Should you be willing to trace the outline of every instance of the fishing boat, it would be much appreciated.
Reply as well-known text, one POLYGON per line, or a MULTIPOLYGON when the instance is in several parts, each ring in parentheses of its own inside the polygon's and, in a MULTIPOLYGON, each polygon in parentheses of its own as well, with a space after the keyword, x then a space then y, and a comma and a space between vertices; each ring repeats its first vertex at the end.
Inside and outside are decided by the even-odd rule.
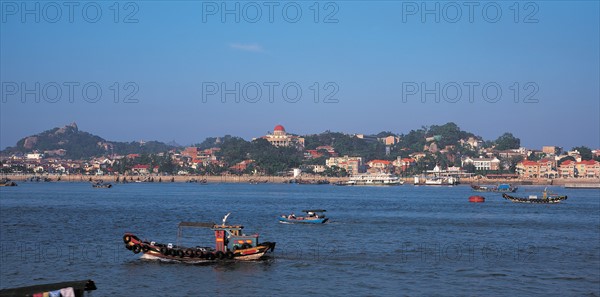
POLYGON ((519 187, 515 187, 510 184, 500 184, 494 187, 488 186, 471 185, 472 190, 476 192, 492 192, 509 193, 516 192, 518 188, 519 187))
POLYGON ((304 216, 295 216, 293 213, 289 215, 282 215, 278 218, 281 223, 300 223, 317 224, 321 224, 326 222, 330 219, 323 214, 327 210, 319 209, 313 210, 303 210, 301 211, 307 214, 304 216))
POLYGON ((558 203, 562 201, 567 199, 566 195, 561 196, 553 193, 548 193, 545 188, 542 194, 542 197, 538 197, 537 195, 530 195, 527 197, 517 197, 509 195, 505 193, 501 194, 503 198, 516 203, 530 203, 551 204, 558 203))
POLYGON ((136 254, 143 253, 142 259, 182 262, 187 263, 207 263, 219 261, 250 261, 259 260, 267 257, 267 253, 274 251, 276 242, 265 242, 259 243, 259 234, 247 235, 242 232, 243 225, 229 225, 225 223, 230 214, 229 212, 223 219, 221 224, 197 222, 180 222, 178 226, 177 244, 170 243, 164 244, 151 241, 143 240, 131 233, 125 233, 123 239, 126 248, 136 254), (180 244, 184 228, 206 228, 214 231, 215 237, 215 247, 209 247, 199 246, 187 247, 180 244))
POLYGON ((0 180, 0 186, 18 186, 16 185, 18 184, 13 181, 7 178, 4 178, 0 180))
POLYGON ((401 180, 400 181, 399 177, 392 174, 382 173, 374 173, 370 174, 362 174, 354 175, 347 181, 347 185, 365 185, 369 186, 388 185, 401 185, 405 182, 401 180))
POLYGON ((112 184, 108 183, 103 182, 105 181, 99 180, 95 182, 92 185, 93 188, 111 188, 112 186, 112 184))

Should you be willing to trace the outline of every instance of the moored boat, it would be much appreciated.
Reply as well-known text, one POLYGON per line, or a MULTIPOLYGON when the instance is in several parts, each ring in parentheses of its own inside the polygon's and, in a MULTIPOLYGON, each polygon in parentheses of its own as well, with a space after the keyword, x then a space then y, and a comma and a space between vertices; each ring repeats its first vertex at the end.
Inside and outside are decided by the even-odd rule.
POLYGON ((4 178, 0 180, 0 186, 18 186, 16 185, 18 184, 13 181, 7 178, 4 178))
POLYGON ((94 182, 92 185, 93 188, 111 188, 112 186, 112 184, 103 182, 104 181, 101 180, 94 182))
POLYGON ((319 209, 313 210, 303 210, 303 212, 307 214, 304 216, 295 216, 293 213, 289 215, 282 215, 278 218, 280 222, 285 223, 302 223, 317 224, 321 224, 326 222, 330 219, 323 214, 327 210, 319 209))
POLYGON ((519 187, 515 187, 510 184, 499 184, 498 186, 492 187, 487 186, 471 185, 472 190, 476 192, 492 192, 509 193, 516 192, 518 188, 519 187))
POLYGON ((530 203, 551 204, 558 203, 562 201, 567 199, 567 195, 559 195, 547 192, 547 190, 544 190, 541 198, 536 195, 530 195, 527 197, 518 197, 509 195, 505 193, 501 194, 503 198, 516 203, 530 203))
POLYGON ((449 176, 439 176, 433 175, 435 176, 415 176, 414 179, 414 184, 417 185, 425 185, 442 186, 455 185, 459 184, 459 181, 457 177, 449 176))
POLYGON ((259 243, 259 234, 247 235, 242 232, 243 225, 227 225, 226 220, 229 214, 224 217, 222 224, 194 222, 181 222, 178 226, 178 243, 182 237, 183 228, 208 228, 215 232, 215 247, 204 247, 200 246, 188 247, 178 244, 167 243, 163 244, 140 239, 132 233, 125 233, 123 237, 126 248, 136 254, 143 253, 142 258, 152 260, 174 261, 178 262, 193 263, 213 262, 221 260, 250 261, 263 259, 268 252, 272 252, 275 247, 275 242, 265 242, 259 243))
POLYGON ((347 185, 365 185, 369 186, 390 185, 402 185, 405 181, 400 180, 398 176, 392 174, 382 173, 375 173, 371 174, 362 174, 354 175, 348 180, 347 185))

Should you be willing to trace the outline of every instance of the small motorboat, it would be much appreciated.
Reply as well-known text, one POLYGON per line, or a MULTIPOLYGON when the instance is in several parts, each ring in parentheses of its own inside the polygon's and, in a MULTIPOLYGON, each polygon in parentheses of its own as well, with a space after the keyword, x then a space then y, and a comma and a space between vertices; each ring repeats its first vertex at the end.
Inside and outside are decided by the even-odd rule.
POLYGON ((303 210, 301 211, 307 214, 303 216, 297 216, 293 213, 289 215, 282 215, 278 218, 281 223, 301 223, 318 224, 322 224, 328 221, 329 217, 328 219, 323 213, 327 211, 319 208, 314 210, 303 210))

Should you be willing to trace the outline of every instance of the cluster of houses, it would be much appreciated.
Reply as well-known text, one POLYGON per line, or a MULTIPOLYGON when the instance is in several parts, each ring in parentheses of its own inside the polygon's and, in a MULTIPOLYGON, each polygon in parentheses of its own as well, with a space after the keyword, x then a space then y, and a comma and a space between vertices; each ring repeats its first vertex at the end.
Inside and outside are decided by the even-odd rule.
MULTIPOLYGON (((499 151, 492 148, 483 148, 482 140, 472 137, 460 140, 457 145, 467 147, 478 153, 480 157, 456 156, 454 144, 441 148, 437 146, 441 136, 428 137, 422 152, 416 152, 404 157, 398 157, 392 160, 366 160, 358 156, 339 156, 333 146, 325 145, 308 150, 304 149, 304 138, 286 132, 283 126, 277 125, 273 130, 261 138, 278 147, 295 147, 304 152, 305 159, 314 159, 326 156, 325 164, 307 165, 314 173, 323 173, 329 168, 337 167, 343 169, 351 175, 369 172, 401 174, 416 166, 420 159, 436 153, 444 154, 449 161, 455 163, 455 158, 459 158, 461 166, 443 169, 449 171, 464 172, 464 168, 469 167, 478 172, 506 172, 511 165, 510 160, 518 157, 524 161, 516 163, 515 174, 523 178, 600 178, 600 162, 593 160, 583 160, 577 151, 562 152, 559 147, 547 146, 538 151, 523 148, 499 151), (531 155, 540 157, 538 161, 527 160, 531 155)), ((64 150, 42 152, 33 152, 26 154, 15 154, 2 158, 2 171, 6 173, 32 172, 37 173, 102 175, 116 173, 115 164, 128 163, 125 173, 130 174, 144 175, 161 173, 158 165, 138 164, 140 154, 131 154, 123 156, 113 155, 85 160, 65 160, 60 158, 66 154, 64 150)), ((201 149, 197 147, 186 148, 157 154, 158 157, 170 156, 170 162, 178 168, 177 174, 184 175, 209 166, 226 169, 233 172, 244 172, 254 161, 250 159, 244 160, 236 164, 226 164, 218 158, 219 148, 201 149)), ((389 136, 380 138, 359 134, 353 136, 363 139, 382 142, 388 148, 400 142, 399 136, 389 136)), ((594 150, 594 156, 600 156, 600 150, 594 150)))

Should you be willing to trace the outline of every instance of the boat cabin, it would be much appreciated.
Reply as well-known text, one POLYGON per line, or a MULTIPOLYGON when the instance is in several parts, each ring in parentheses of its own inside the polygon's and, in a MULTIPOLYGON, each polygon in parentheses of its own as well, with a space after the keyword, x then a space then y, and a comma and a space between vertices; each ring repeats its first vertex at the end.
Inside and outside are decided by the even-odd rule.
POLYGON ((196 228, 208 228, 214 231, 215 235, 215 250, 223 252, 232 251, 239 249, 257 247, 259 234, 249 235, 243 234, 242 229, 245 228, 241 225, 226 225, 224 224, 220 225, 213 223, 191 222, 181 222, 178 226, 178 245, 180 245, 180 240, 183 234, 183 228, 189 227, 196 228))

